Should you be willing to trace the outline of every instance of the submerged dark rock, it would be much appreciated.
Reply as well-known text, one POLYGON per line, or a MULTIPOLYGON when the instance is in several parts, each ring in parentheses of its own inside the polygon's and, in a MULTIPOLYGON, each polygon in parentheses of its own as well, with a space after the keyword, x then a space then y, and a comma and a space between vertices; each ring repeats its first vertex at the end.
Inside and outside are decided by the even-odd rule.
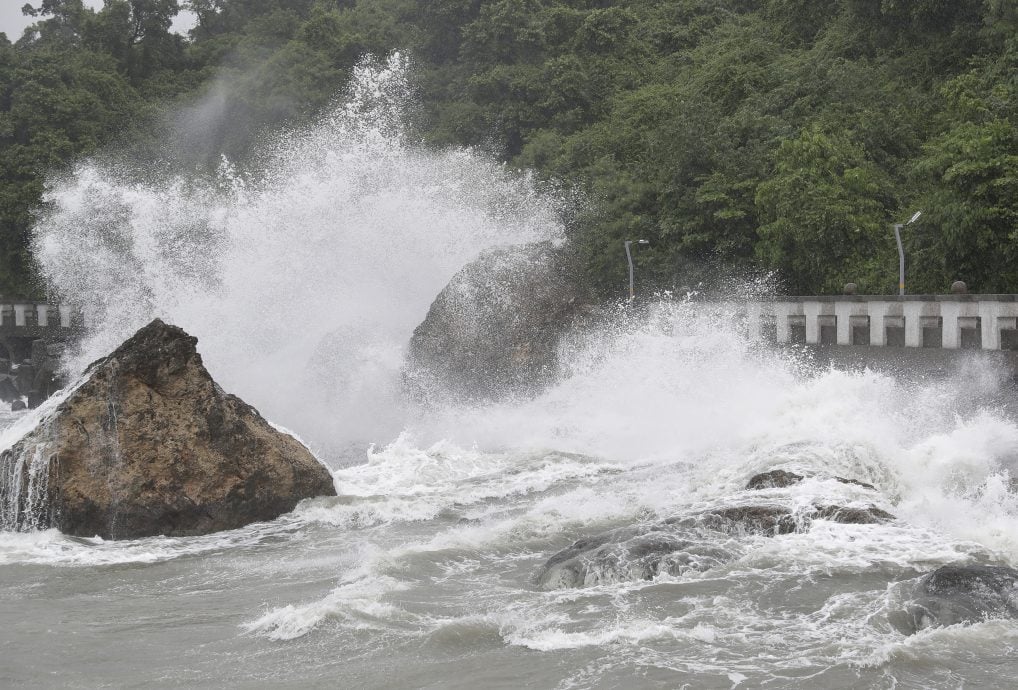
POLYGON ((734 506, 716 509, 680 519, 676 524, 695 524, 727 534, 758 535, 770 536, 795 532, 802 524, 788 507, 776 506, 734 506))
MULTIPOLYGON (((755 475, 747 482, 746 490, 759 490, 775 488, 786 488, 802 482, 807 476, 783 470, 777 469, 755 475)), ((834 476, 833 479, 840 483, 856 485, 871 490, 876 490, 873 485, 859 480, 834 476)))
POLYGON ((746 488, 750 490, 759 490, 773 488, 785 488, 797 484, 803 480, 805 476, 794 473, 778 469, 758 474, 752 477, 747 484, 746 488))
POLYGON ((437 389, 460 399, 492 400, 535 392, 554 380, 559 371, 557 348, 562 337, 570 326, 590 313, 592 304, 571 251, 548 242, 490 250, 460 270, 434 300, 424 321, 417 327, 409 344, 405 377, 409 390, 420 397, 432 396, 437 389))
POLYGON ((0 472, 16 480, 2 483, 8 495, 0 496, 8 529, 56 527, 71 535, 131 538, 155 535, 197 535, 272 519, 293 509, 302 498, 336 494, 330 472, 296 439, 271 427, 252 406, 225 392, 210 378, 196 349, 197 340, 178 328, 157 320, 143 328, 111 354, 89 366, 85 381, 60 404, 55 414, 0 456, 0 472))
POLYGON ((698 525, 728 534, 773 536, 808 530, 813 520, 821 519, 844 524, 874 524, 895 519, 893 515, 873 505, 862 507, 831 505, 811 505, 796 511, 777 505, 749 505, 724 507, 688 516, 673 518, 666 522, 683 525, 698 525))
POLYGON ((868 506, 863 508, 832 505, 816 506, 811 518, 823 519, 843 524, 874 524, 894 520, 894 516, 888 512, 874 506, 868 506))
POLYGON ((894 613, 891 617, 892 622, 902 631, 910 634, 926 628, 976 622, 994 618, 1018 618, 1018 571, 1010 567, 974 565, 948 565, 940 568, 922 577, 912 592, 912 597, 903 610, 894 613))
POLYGON ((691 572, 702 572, 732 560, 740 553, 731 545, 718 544, 716 539, 693 530, 681 530, 665 527, 642 531, 631 528, 623 528, 580 540, 550 558, 536 578, 537 586, 547 590, 594 586, 619 582, 649 580, 663 574, 676 576, 691 572))
POLYGON ((840 483, 847 484, 855 485, 866 489, 873 490, 877 490, 875 486, 869 483, 854 479, 849 478, 837 477, 833 478, 840 483))
POLYGON ((778 505, 723 506, 723 507, 674 517, 650 526, 620 528, 581 539, 551 557, 536 577, 536 584, 543 589, 583 587, 622 581, 650 580, 662 574, 677 576, 692 572, 702 572, 731 561, 741 553, 738 538, 750 536, 773 536, 808 531, 816 518, 847 524, 872 524, 894 519, 889 513, 873 506, 862 508, 838 506, 811 506, 799 511, 778 505))

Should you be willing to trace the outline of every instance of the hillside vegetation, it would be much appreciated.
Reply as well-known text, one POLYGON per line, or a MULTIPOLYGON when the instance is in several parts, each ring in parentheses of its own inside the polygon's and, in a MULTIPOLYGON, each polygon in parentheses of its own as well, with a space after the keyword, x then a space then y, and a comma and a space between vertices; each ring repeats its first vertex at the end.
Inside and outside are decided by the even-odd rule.
POLYGON ((107 0, 102 11, 87 10, 79 0, 36 0, 39 22, 13 43, 0 39, 0 292, 26 292, 33 283, 27 239, 46 175, 59 172, 78 157, 112 150, 184 169, 214 166, 222 154, 242 160, 264 129, 312 117, 333 99, 362 55, 404 50, 413 56, 419 93, 414 132, 426 146, 472 145, 585 196, 584 210, 566 219, 593 283, 609 295, 624 283, 623 240, 645 238, 652 243, 637 254, 641 278, 661 288, 693 283, 719 271, 775 272, 788 293, 832 292, 851 279, 865 292, 890 293, 897 287, 897 257, 891 226, 922 208, 922 220, 905 231, 912 291, 944 292, 955 278, 982 292, 1018 292, 1018 0, 676 0, 669 2, 508 0, 107 0), (199 23, 187 38, 170 33, 171 21, 182 6, 195 12, 199 23))

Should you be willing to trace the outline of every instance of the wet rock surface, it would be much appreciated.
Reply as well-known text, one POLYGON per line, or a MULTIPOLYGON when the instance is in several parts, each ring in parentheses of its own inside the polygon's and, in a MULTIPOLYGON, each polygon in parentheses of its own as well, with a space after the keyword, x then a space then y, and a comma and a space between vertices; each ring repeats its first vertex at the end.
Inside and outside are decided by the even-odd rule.
POLYGON ((133 538, 155 535, 198 535, 273 519, 293 509, 302 498, 335 494, 331 473, 296 439, 271 427, 252 406, 225 392, 209 376, 196 349, 197 340, 180 329, 157 320, 143 328, 111 354, 89 366, 85 381, 60 404, 55 413, 0 457, 0 467, 7 478, 4 501, 5 528, 56 527, 69 535, 133 538))
MULTIPOLYGON (((747 482, 746 490, 761 490, 775 488, 786 488, 802 482, 807 476, 788 471, 777 469, 755 475, 747 482)), ((873 485, 859 480, 834 476, 833 479, 839 483, 855 485, 870 490, 876 490, 873 485)))
POLYGON ((891 622, 901 631, 910 634, 927 628, 947 626, 962 623, 971 623, 994 618, 1018 619, 1018 570, 1001 566, 969 565, 948 565, 940 568, 922 577, 912 592, 911 599, 902 610, 895 612, 891 615, 891 622))
POLYGON ((875 486, 869 483, 863 482, 859 480, 848 478, 838 477, 834 477, 835 480, 840 483, 845 484, 855 485, 865 489, 872 490, 876 490, 875 486))
POLYGON ((745 505, 724 507, 673 517, 651 526, 621 528, 581 539, 551 557, 536 577, 536 584, 543 589, 582 587, 625 581, 651 580, 662 574, 677 576, 692 572, 702 572, 737 558, 743 551, 738 538, 750 536, 773 536, 808 531, 817 518, 845 524, 873 524, 895 519, 889 513, 873 506, 851 507, 832 505, 812 506, 796 511, 781 505, 745 505))
POLYGON ((665 525, 642 532, 634 528, 623 528, 580 540, 550 558, 535 580, 540 588, 548 590, 594 586, 625 581, 650 580, 662 574, 677 576, 689 572, 701 572, 730 561, 740 554, 736 544, 719 544, 716 536, 692 529, 683 529, 665 525))
POLYGON ((773 535, 795 532, 798 524, 791 510, 781 507, 759 506, 740 506, 707 512, 695 518, 703 524, 713 529, 727 533, 773 535))
POLYGON ((563 334, 578 320, 586 317, 594 309, 570 250, 545 242, 488 251, 459 271, 435 299, 424 321, 417 327, 409 344, 405 379, 412 394, 426 398, 438 389, 460 399, 495 400, 539 390, 554 379, 559 370, 557 348, 563 334))
POLYGON ((799 483, 804 479, 803 475, 798 474, 782 470, 774 470, 754 475, 748 482, 746 488, 749 490, 760 490, 774 488, 785 488, 799 483))
POLYGON ((896 519, 893 515, 875 506, 857 507, 851 507, 831 505, 816 506, 811 518, 822 519, 843 524, 875 524, 896 519))

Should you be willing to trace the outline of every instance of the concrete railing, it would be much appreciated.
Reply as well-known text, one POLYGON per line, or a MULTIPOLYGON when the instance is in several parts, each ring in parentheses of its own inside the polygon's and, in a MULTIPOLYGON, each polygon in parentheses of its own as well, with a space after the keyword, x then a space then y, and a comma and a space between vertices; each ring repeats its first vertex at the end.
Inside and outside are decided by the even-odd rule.
POLYGON ((23 300, 0 299, 0 334, 12 336, 40 336, 74 328, 79 317, 70 306, 23 300))
POLYGON ((954 295, 871 296, 845 295, 835 296, 775 297, 749 302, 746 313, 750 337, 782 343, 800 342, 810 344, 860 345, 879 347, 894 346, 954 349, 965 348, 991 350, 1018 349, 1018 295, 954 295))

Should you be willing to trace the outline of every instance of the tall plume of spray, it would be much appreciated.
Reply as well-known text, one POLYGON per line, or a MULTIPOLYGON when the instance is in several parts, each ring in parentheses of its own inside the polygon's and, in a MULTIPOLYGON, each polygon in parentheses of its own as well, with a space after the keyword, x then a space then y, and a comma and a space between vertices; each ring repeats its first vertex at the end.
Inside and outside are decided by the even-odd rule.
POLYGON ((46 198, 49 210, 34 230, 34 251, 51 287, 83 308, 90 328, 80 355, 70 365, 73 372, 110 350, 154 316, 175 323, 197 336, 206 365, 223 386, 256 405, 266 416, 293 430, 326 455, 363 440, 385 440, 403 426, 399 376, 405 344, 435 296, 457 269, 491 246, 558 238, 561 233, 556 200, 540 195, 531 180, 508 172, 501 165, 470 150, 428 151, 408 143, 402 123, 409 92, 407 59, 396 53, 383 63, 365 61, 356 69, 346 96, 313 126, 280 134, 265 148, 257 165, 240 173, 224 161, 215 180, 176 177, 153 183, 122 172, 130 167, 92 161, 80 163, 71 176, 51 182, 46 198))

